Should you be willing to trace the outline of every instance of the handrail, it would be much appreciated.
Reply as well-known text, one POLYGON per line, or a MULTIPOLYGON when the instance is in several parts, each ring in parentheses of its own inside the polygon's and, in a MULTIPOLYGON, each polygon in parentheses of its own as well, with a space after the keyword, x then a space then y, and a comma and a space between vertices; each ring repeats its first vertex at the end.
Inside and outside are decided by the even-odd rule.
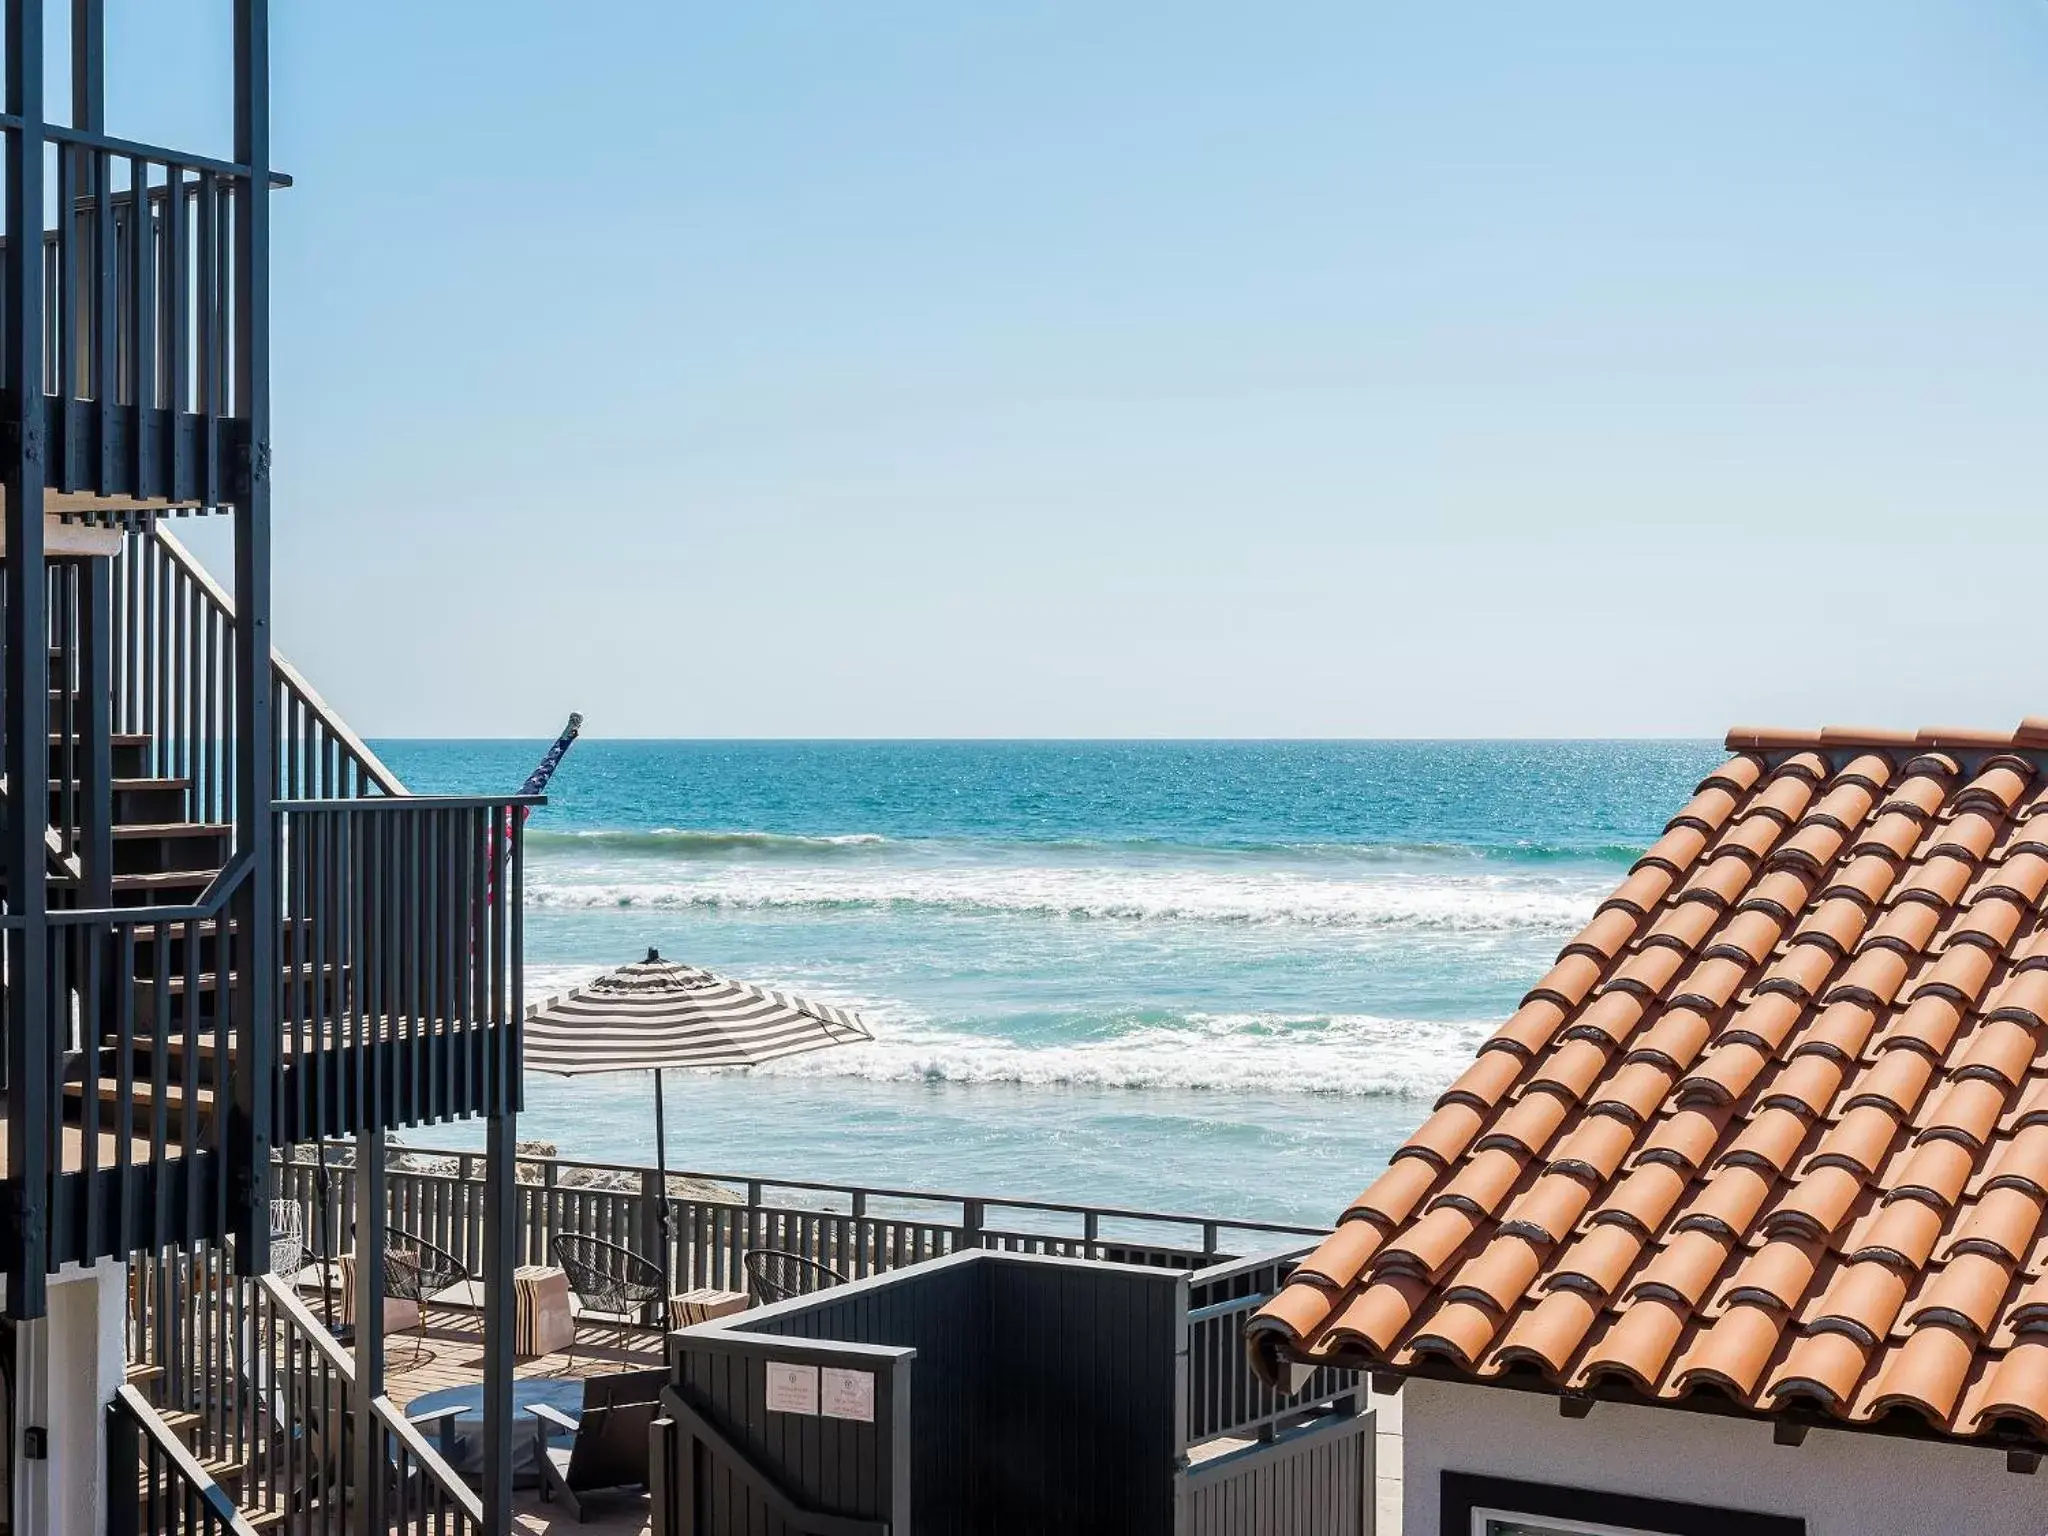
MULTIPOLYGON (((271 657, 274 675, 330 735, 363 773, 387 795, 399 797, 408 795, 402 783, 371 749, 326 702, 298 669, 273 646, 271 657)), ((158 522, 150 532, 175 566, 194 582, 203 596, 231 626, 236 618, 233 600, 206 568, 167 528, 158 522)))
POLYGON ((304 1337, 308 1346, 347 1381, 354 1383, 354 1357, 341 1346, 324 1324, 311 1310, 293 1288, 275 1274, 266 1272, 256 1278, 257 1284, 270 1296, 277 1307, 304 1337))
POLYGON ((358 812, 450 809, 455 810, 485 810, 535 807, 547 804, 546 795, 415 795, 401 791, 395 795, 358 799, 343 797, 273 800, 273 809, 283 812, 347 811, 358 812))
MULTIPOLYGON (((853 1185, 748 1174, 670 1167, 669 1177, 778 1190, 796 1190, 856 1197, 904 1200, 1099 1218, 1319 1238, 1327 1234, 1327 1227, 1197 1214, 950 1191, 853 1185)), ((596 1161, 520 1153, 518 1161, 529 1164, 653 1176, 653 1165, 596 1161)), ((475 1150, 407 1144, 392 1153, 463 1160, 479 1156, 475 1150)), ((1247 1262, 1248 1266, 1267 1261, 1267 1255, 1247 1262)))
MULTIPOLYGON (((56 828, 46 824, 44 831, 48 870, 53 875, 72 881, 79 879, 82 873, 82 865, 78 856, 67 852, 62 838, 56 828)), ((0 774, 0 800, 9 798, 8 780, 5 774, 0 774)))
MULTIPOLYGON (((179 907, 129 906, 105 908, 51 908, 44 919, 49 927, 62 927, 145 923, 149 924, 203 921, 216 917, 253 868, 252 856, 238 853, 214 876, 197 902, 179 907)), ((0 931, 22 928, 26 921, 17 914, 0 915, 0 931)))
MULTIPOLYGON (((405 1452, 433 1482, 440 1493, 456 1505, 467 1518, 480 1527, 485 1519, 480 1498, 384 1394, 372 1400, 371 1409, 383 1427, 397 1439, 405 1452)), ((302 1337, 304 1343, 338 1378, 352 1387, 356 1379, 354 1361, 291 1286, 272 1273, 257 1277, 257 1284, 268 1294, 280 1313, 302 1337)))
MULTIPOLYGON (((117 155, 176 165, 182 168, 246 180, 251 172, 247 165, 179 151, 53 122, 42 124, 44 138, 50 141, 106 151, 117 155)), ((0 113, 0 130, 17 130, 24 126, 25 119, 19 114, 0 113)), ((271 187, 291 187, 294 181, 288 174, 272 171, 268 173, 271 187)))
POLYGON ((698 1407, 671 1385, 664 1393, 661 1406, 679 1414, 684 1431, 703 1443, 732 1474, 757 1492, 780 1521, 807 1536, 890 1536, 891 1522, 832 1514, 799 1503, 772 1477, 726 1437, 698 1407))
MULTIPOLYGON (((203 921, 216 918, 253 869, 253 856, 239 852, 214 876, 196 902, 180 907, 129 906, 105 908, 74 908, 50 909, 45 920, 52 927, 74 926, 173 923, 203 921)), ((20 926, 19 918, 0 917, 0 928, 20 926)))
POLYGON ((480 1528, 484 1523, 482 1500, 440 1456, 388 1396, 381 1394, 372 1400, 372 1412, 389 1433, 397 1440, 404 1451, 432 1480, 440 1493, 458 1506, 463 1515, 480 1528))
MULTIPOLYGON (((155 1453, 163 1458, 186 1489, 203 1503, 207 1514, 232 1536, 259 1536, 219 1484, 131 1383, 119 1385, 107 1410, 129 1424, 149 1442, 155 1453)), ((108 1484, 116 1497, 139 1498, 132 1469, 121 1467, 110 1446, 107 1461, 108 1484)))

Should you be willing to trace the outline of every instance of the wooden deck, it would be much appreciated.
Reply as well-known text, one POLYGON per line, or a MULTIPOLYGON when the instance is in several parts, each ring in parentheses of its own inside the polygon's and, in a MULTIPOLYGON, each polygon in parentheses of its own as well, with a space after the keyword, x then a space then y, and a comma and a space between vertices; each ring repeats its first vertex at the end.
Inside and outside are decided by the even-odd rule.
MULTIPOLYGON (((480 1385, 484 1371, 481 1313, 460 1304, 463 1298, 445 1293, 422 1332, 387 1335, 386 1392, 400 1408, 425 1395, 448 1387, 480 1385)), ((661 1336, 651 1330, 632 1330, 621 1347, 613 1323, 595 1321, 579 1325, 575 1351, 516 1362, 518 1377, 580 1378, 620 1370, 654 1368, 662 1364, 661 1336)), ((578 1525, 560 1504, 544 1504, 534 1490, 522 1490, 517 1494, 518 1520, 514 1530, 534 1536, 566 1536, 570 1531, 592 1536, 634 1536, 650 1529, 648 1498, 621 1493, 614 1501, 593 1500, 587 1520, 578 1525)))

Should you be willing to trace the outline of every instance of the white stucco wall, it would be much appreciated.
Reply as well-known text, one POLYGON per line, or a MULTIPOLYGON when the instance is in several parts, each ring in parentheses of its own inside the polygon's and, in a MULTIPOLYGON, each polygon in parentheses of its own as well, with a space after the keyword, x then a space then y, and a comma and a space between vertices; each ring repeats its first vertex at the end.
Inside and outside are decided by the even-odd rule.
POLYGON ((1599 1403, 1583 1420, 1565 1420, 1552 1397, 1495 1388, 1412 1381, 1403 1388, 1404 1536, 1468 1536, 1439 1531, 1440 1473, 1451 1470, 1804 1518, 1809 1536, 2048 1536, 2048 1462, 2035 1476, 2008 1473, 2003 1452, 1815 1428, 1799 1448, 1775 1445, 1768 1425, 1672 1410, 1599 1403))
POLYGON ((126 1267, 109 1259, 89 1269, 69 1264, 49 1278, 47 1316, 16 1326, 16 1355, 14 1528, 40 1536, 104 1536, 104 1408, 121 1385, 125 1374, 126 1267), (44 1460, 28 1461, 23 1453, 22 1436, 30 1425, 44 1429, 48 1451, 44 1460))

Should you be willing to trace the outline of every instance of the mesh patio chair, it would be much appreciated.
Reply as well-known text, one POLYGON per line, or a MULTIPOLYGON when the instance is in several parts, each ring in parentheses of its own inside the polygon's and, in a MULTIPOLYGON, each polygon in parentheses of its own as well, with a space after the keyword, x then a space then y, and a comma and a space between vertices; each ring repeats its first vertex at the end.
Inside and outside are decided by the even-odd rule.
POLYGON ((302 1207, 294 1199, 272 1199, 269 1204, 271 1272, 289 1281, 307 1266, 307 1254, 302 1207))
POLYGON ((750 1295, 756 1305, 764 1305, 810 1294, 846 1282, 846 1276, 821 1262, 794 1253, 770 1249, 754 1249, 744 1253, 742 1260, 750 1295))
POLYGON ((587 1234, 563 1233, 553 1239, 549 1249, 585 1310, 618 1317, 617 1343, 626 1345, 628 1325, 643 1318, 662 1295, 661 1272, 653 1262, 629 1248, 587 1234))
POLYGON ((473 1279, 464 1263, 452 1254, 421 1237, 398 1228, 387 1228, 384 1261, 384 1296, 414 1303, 417 1309, 414 1363, 424 1355, 429 1298, 457 1282, 473 1279))

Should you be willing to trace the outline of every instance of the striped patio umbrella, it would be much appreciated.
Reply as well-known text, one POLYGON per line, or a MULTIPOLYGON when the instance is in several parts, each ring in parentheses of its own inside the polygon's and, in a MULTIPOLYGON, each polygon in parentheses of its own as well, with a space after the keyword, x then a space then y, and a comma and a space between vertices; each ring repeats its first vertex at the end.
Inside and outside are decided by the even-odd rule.
MULTIPOLYGON (((665 960, 652 948, 644 961, 625 966, 527 1009, 523 1062, 528 1068, 563 1076, 625 1071, 654 1072, 657 1169, 665 1197, 667 1188, 662 1075, 666 1070, 747 1067, 814 1050, 873 1039, 871 1032, 855 1012, 719 976, 691 965, 665 960)), ((659 1266, 668 1290, 670 1251, 666 1198, 658 1206, 663 1235, 659 1266)))

